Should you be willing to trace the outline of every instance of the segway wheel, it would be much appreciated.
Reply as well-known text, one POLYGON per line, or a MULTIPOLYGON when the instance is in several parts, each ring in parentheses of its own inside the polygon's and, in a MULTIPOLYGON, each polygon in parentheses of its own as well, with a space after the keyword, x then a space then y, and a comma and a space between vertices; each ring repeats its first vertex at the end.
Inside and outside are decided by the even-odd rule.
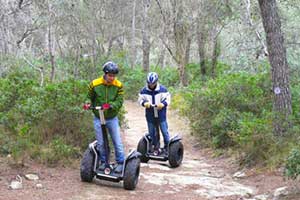
POLYGON ((85 151, 85 152, 81 161, 80 171, 81 179, 82 181, 87 182, 92 182, 93 179, 95 175, 94 170, 93 172, 94 162, 95 156, 94 155, 89 148, 85 151))
POLYGON ((124 175, 124 183, 123 185, 124 189, 129 190, 133 190, 135 189, 138 182, 139 175, 140 169, 140 159, 138 158, 134 158, 132 159, 131 159, 126 163, 124 175))
POLYGON ((169 155, 168 157, 170 166, 173 168, 177 167, 182 163, 184 150, 183 145, 180 141, 176 141, 176 142, 170 144, 169 149, 169 155))
POLYGON ((140 140, 138 144, 137 151, 141 153, 142 154, 140 158, 141 162, 143 163, 147 163, 149 161, 149 157, 146 156, 147 150, 147 143, 145 139, 144 138, 140 139, 140 140))

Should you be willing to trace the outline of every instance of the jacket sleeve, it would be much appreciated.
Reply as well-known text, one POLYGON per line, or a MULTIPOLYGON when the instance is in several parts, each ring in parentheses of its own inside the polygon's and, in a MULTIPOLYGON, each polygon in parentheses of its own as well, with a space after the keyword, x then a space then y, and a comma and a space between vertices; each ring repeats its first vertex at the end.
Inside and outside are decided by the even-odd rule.
POLYGON ((144 97, 146 96, 142 94, 142 90, 141 90, 138 96, 138 103, 142 106, 144 106, 144 103, 148 101, 146 97, 144 97))
POLYGON ((161 103, 162 103, 166 106, 170 105, 171 101, 171 96, 169 92, 167 91, 163 93, 162 94, 161 99, 161 103))

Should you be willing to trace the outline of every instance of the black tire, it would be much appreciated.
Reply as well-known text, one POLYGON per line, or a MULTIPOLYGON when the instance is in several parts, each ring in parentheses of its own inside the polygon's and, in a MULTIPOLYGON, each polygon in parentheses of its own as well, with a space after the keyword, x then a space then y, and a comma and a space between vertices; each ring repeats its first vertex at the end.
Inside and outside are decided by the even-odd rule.
POLYGON ((176 142, 170 144, 169 149, 169 155, 168 157, 170 166, 173 168, 177 167, 182 163, 184 150, 183 145, 180 141, 176 141, 176 142))
POLYGON ((124 181, 123 185, 124 189, 129 190, 133 190, 135 189, 138 182, 139 175, 140 171, 140 158, 135 158, 131 159, 126 163, 124 175, 124 181))
POLYGON ((146 156, 147 150, 147 143, 145 139, 143 138, 141 138, 138 144, 137 151, 141 153, 142 155, 141 154, 140 161, 143 163, 147 163, 149 161, 149 157, 146 156))
POLYGON ((81 161, 80 171, 81 179, 82 181, 87 182, 92 182, 93 179, 95 175, 95 172, 93 171, 94 165, 94 161, 95 157, 93 152, 88 148, 85 152, 81 161))

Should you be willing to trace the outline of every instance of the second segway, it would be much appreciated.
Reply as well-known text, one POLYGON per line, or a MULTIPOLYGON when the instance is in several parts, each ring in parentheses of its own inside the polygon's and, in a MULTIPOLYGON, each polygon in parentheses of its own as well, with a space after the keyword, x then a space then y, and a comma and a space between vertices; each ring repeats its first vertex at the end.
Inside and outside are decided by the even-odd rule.
MULTIPOLYGON (((160 148, 160 146, 153 146, 152 144, 153 138, 152 139, 149 133, 146 133, 140 140, 138 144, 137 150, 142 154, 140 160, 141 158, 141 162, 147 163, 150 159, 154 160, 163 161, 169 161, 170 166, 173 167, 177 167, 182 163, 183 157, 184 149, 183 145, 181 141, 181 137, 177 135, 173 137, 171 137, 167 147, 167 149, 160 148)), ((157 105, 151 105, 151 108, 153 108, 154 116, 155 132, 155 136, 158 142, 158 145, 160 144, 160 134, 159 121, 157 105)))

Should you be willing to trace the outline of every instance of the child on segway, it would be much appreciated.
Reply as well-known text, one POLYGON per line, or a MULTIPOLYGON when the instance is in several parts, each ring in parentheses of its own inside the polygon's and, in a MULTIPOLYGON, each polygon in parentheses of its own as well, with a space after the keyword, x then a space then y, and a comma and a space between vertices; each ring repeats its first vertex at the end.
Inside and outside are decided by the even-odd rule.
POLYGON ((170 140, 169 136, 167 118, 167 108, 171 101, 170 93, 168 91, 166 87, 158 83, 158 74, 154 72, 150 72, 147 76, 147 85, 140 91, 138 101, 141 106, 145 107, 145 114, 148 128, 148 132, 152 140, 150 148, 150 152, 154 152, 155 155, 168 154, 168 145, 170 140), (157 128, 158 125, 163 135, 164 147, 160 148, 159 134, 157 128), (156 112, 158 116, 155 116, 155 112, 156 112))

